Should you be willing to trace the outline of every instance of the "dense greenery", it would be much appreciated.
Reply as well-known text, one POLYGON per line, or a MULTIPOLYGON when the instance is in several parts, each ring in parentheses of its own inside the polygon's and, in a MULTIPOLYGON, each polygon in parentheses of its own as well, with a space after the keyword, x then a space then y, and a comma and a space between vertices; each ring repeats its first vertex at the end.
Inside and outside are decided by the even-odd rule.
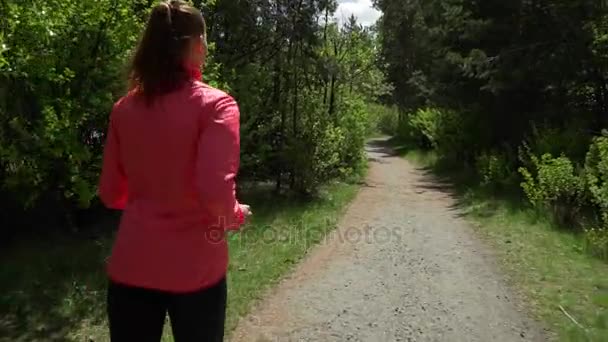
MULTIPOLYGON (((231 93, 240 104, 242 115, 242 159, 241 180, 276 183, 276 190, 290 189, 303 194, 313 194, 319 185, 333 178, 350 176, 362 167, 364 138, 372 129, 366 106, 390 91, 377 67, 375 36, 371 29, 360 27, 353 18, 342 28, 331 21, 337 5, 335 0, 268 1, 264 0, 244 1, 232 0, 200 1, 192 2, 203 11, 209 22, 210 59, 204 73, 206 81, 231 93)), ((97 205, 96 187, 107 120, 113 102, 125 93, 125 67, 153 1, 85 0, 81 1, 39 0, 9 0, 0 2, 0 168, 0 221, 12 223, 3 226, 2 230, 33 226, 33 220, 69 219, 73 228, 79 224, 73 220, 76 209, 97 205)))
POLYGON ((394 99, 402 111, 399 123, 400 135, 424 147, 435 148, 444 161, 451 161, 453 165, 474 170, 483 184, 494 191, 520 189, 534 206, 551 209, 560 223, 572 227, 587 229, 591 250, 606 257, 608 252, 608 141, 601 129, 608 128, 608 6, 605 1, 577 0, 504 1, 492 0, 377 0, 376 5, 385 13, 377 26, 382 43, 382 56, 388 77, 395 87, 394 99))

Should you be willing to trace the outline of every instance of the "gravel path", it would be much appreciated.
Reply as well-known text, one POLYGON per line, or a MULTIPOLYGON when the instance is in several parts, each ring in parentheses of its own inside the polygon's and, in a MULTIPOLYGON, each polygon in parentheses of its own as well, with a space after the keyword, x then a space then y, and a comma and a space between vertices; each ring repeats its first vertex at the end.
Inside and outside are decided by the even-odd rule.
POLYGON ((366 184, 348 210, 338 229, 324 243, 313 249, 309 255, 249 316, 244 318, 232 335, 232 341, 426 341, 472 342, 545 341, 545 336, 542 329, 524 313, 495 267, 491 251, 476 238, 467 223, 459 216, 455 201, 444 188, 428 174, 395 155, 378 140, 368 145, 371 167, 366 184))

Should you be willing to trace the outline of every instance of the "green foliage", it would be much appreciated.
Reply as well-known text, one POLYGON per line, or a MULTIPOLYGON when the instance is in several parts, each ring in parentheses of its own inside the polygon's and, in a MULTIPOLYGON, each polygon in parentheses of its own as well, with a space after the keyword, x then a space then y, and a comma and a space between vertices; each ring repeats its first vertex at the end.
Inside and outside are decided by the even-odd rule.
POLYGON ((407 128, 408 128, 411 140, 418 142, 423 147, 429 147, 437 150, 440 156, 451 161, 468 161, 474 154, 474 140, 482 135, 467 134, 466 132, 472 132, 473 126, 469 120, 458 112, 453 110, 429 107, 420 109, 414 113, 409 115, 407 128))
POLYGON ((350 98, 346 97, 340 105, 340 118, 335 122, 326 118, 322 119, 322 106, 312 101, 306 104, 304 113, 308 113, 298 131, 298 141, 289 141, 288 160, 296 175, 294 190, 308 194, 316 192, 321 184, 331 179, 350 177, 358 172, 364 165, 364 147, 367 129, 367 107, 361 98, 350 98))
MULTIPOLYGON (((522 147, 528 153, 539 156, 548 153, 554 155, 562 154, 577 162, 582 162, 584 159, 591 141, 590 137, 584 131, 584 125, 579 121, 569 121, 564 128, 553 127, 546 123, 540 124, 532 123, 530 132, 524 142, 522 147)), ((525 164, 525 158, 521 161, 525 164)))
POLYGON ((591 253, 604 260, 608 260, 608 228, 605 227, 585 229, 585 242, 587 251, 591 253))
POLYGON ((0 199, 15 202, 26 209, 42 205, 40 201, 50 194, 57 200, 81 207, 88 207, 95 196, 100 160, 101 143, 108 113, 113 101, 123 88, 122 71, 130 49, 134 44, 142 21, 133 8, 145 2, 139 1, 128 3, 103 0, 74 2, 56 1, 37 1, 17 2, 11 1, 3 7, 2 18, 9 18, 1 24, 2 56, 0 66, 0 157, 0 199))
POLYGON ((417 109, 417 111, 409 116, 409 127, 413 128, 410 132, 412 135, 413 140, 421 142, 421 145, 435 148, 438 147, 438 137, 442 120, 441 118, 442 114, 441 110, 431 108, 417 109))
POLYGON ((598 207, 601 213, 602 220, 608 227, 608 138, 604 137, 597 137, 593 142, 589 150, 585 163, 585 173, 588 189, 592 203, 598 207))
POLYGON ((294 144, 293 148, 290 152, 290 164, 298 173, 297 182, 293 188, 301 193, 308 194, 314 193, 318 190, 320 185, 327 180, 339 176, 340 157, 340 150, 344 146, 345 138, 342 129, 334 126, 330 123, 324 125, 319 122, 310 121, 305 136, 301 138, 300 142, 305 141, 309 144, 294 144))
POLYGON ((447 151, 439 152, 472 162, 471 156, 484 151, 515 149, 527 138, 535 155, 563 153, 577 162, 582 162, 591 137, 598 126, 608 124, 605 114, 608 109, 608 42, 605 38, 605 29, 608 25, 608 8, 601 2, 575 1, 507 2, 495 0, 484 1, 444 0, 419 1, 379 0, 375 4, 384 12, 378 26, 383 64, 389 78, 395 87, 393 99, 405 112, 413 113, 415 128, 430 146, 441 148, 441 143, 434 142, 441 127, 453 126, 466 138, 459 141, 447 151), (445 124, 446 117, 424 108, 443 108, 442 112, 456 111, 447 116, 453 123, 445 124))
POLYGON ((399 125, 400 115, 399 109, 395 107, 391 107, 383 106, 382 110, 380 110, 380 117, 378 125, 380 131, 386 134, 393 135, 398 134, 398 129, 399 125))
POLYGON ((533 154, 528 155, 533 168, 521 167, 520 171, 524 180, 522 187, 529 200, 534 206, 550 208, 559 220, 570 223, 574 220, 579 219, 577 216, 582 208, 593 208, 598 217, 587 224, 591 227, 585 229, 585 235, 589 251, 603 258, 608 257, 608 229, 608 137, 599 137, 594 139, 589 149, 584 166, 577 166, 568 158, 564 156, 554 158, 549 154, 544 154, 540 159, 533 154))
POLYGON ((545 154, 540 158, 533 156, 530 157, 536 169, 530 170, 523 167, 519 169, 524 181, 521 185, 525 193, 532 204, 536 206, 546 205, 551 206, 566 204, 575 206, 579 203, 584 192, 584 183, 580 177, 575 171, 574 165, 568 158, 563 156, 555 158, 549 154, 545 154))
POLYGON ((476 168, 477 172, 480 177, 481 186, 497 189, 505 189, 517 182, 516 174, 512 168, 514 164, 506 153, 496 152, 484 152, 477 156, 476 163, 476 168))
POLYGON ((368 135, 380 133, 390 135, 398 135, 400 114, 398 108, 395 106, 388 106, 375 103, 368 103, 367 110, 369 117, 368 122, 367 133, 368 135))
POLYGON ((346 97, 340 107, 340 111, 342 115, 338 123, 345 133, 345 145, 341 153, 342 168, 349 167, 356 170, 362 166, 365 159, 364 148, 365 143, 369 117, 366 104, 362 98, 356 97, 346 97))
POLYGON ((307 194, 315 193, 321 184, 340 175, 338 171, 342 160, 341 152, 344 148, 345 142, 344 130, 340 126, 336 125, 326 118, 319 120, 322 108, 314 98, 306 98, 311 101, 304 104, 304 112, 309 114, 302 118, 301 124, 298 128, 298 135, 287 141, 287 147, 284 158, 292 170, 292 188, 300 193, 307 194))
POLYGON ((590 251, 604 259, 608 259, 608 138, 604 137, 598 137, 593 140, 586 158, 585 165, 585 171, 587 191, 591 203, 596 206, 601 218, 601 224, 599 227, 586 230, 586 240, 590 251))

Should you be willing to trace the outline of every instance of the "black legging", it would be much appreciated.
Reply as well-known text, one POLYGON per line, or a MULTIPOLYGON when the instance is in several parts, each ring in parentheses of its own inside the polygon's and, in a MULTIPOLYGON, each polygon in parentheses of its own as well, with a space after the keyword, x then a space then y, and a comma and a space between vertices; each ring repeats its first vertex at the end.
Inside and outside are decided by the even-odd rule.
POLYGON ((110 282, 108 290, 107 305, 111 338, 111 342, 160 342, 167 312, 170 318, 173 335, 176 342, 223 342, 227 293, 226 280, 224 279, 216 285, 193 293, 177 294, 125 286, 110 282))

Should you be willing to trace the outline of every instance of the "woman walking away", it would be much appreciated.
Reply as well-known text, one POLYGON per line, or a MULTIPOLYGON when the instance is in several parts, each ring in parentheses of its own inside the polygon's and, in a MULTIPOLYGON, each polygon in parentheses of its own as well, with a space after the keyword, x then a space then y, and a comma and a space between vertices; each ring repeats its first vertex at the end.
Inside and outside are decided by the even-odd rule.
POLYGON ((130 77, 131 91, 115 104, 111 114, 104 155, 99 194, 106 206, 124 211, 107 269, 110 278, 107 303, 111 340, 115 342, 160 342, 165 318, 168 312, 176 342, 223 341, 226 301, 226 278, 228 255, 224 231, 238 228, 250 213, 248 206, 239 204, 235 196, 235 178, 239 163, 239 108, 230 96, 201 82, 200 68, 206 57, 206 30, 204 20, 200 12, 180 0, 158 4, 152 11, 144 33, 132 61, 130 77))

